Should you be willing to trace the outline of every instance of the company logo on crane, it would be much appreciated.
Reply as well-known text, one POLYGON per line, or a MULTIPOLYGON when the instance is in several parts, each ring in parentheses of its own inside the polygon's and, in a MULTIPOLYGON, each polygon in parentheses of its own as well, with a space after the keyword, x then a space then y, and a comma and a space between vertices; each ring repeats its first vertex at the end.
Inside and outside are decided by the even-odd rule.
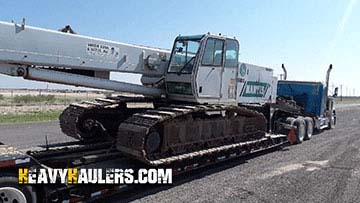
POLYGON ((244 92, 243 90, 242 96, 245 97, 265 97, 265 96, 270 85, 270 84, 262 82, 252 81, 247 81, 245 85, 244 92))

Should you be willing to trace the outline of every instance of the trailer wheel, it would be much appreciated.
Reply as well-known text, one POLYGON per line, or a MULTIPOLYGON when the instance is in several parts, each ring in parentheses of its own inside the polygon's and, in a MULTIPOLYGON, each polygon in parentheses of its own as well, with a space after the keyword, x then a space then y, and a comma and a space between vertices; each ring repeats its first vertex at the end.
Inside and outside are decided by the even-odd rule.
POLYGON ((305 134, 305 138, 303 139, 307 140, 310 140, 313 134, 314 126, 312 118, 308 117, 305 117, 304 119, 306 126, 305 134))
POLYGON ((0 202, 3 203, 9 202, 10 203, 36 203, 37 201, 37 196, 32 186, 28 185, 19 185, 18 183, 18 179, 14 177, 0 177, 0 202))

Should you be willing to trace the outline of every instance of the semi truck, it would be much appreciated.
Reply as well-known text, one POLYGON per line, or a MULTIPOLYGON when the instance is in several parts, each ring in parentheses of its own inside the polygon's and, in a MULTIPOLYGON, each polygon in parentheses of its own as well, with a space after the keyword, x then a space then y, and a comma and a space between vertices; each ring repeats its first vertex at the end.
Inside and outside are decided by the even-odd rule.
POLYGON ((171 168, 174 174, 178 174, 255 152, 281 146, 286 143, 299 144, 312 138, 313 132, 335 127, 336 119, 333 97, 328 96, 329 77, 332 65, 328 69, 325 85, 319 82, 292 81, 286 80, 286 70, 282 81, 273 75, 273 69, 241 62, 239 58, 239 42, 236 38, 208 33, 200 35, 184 36, 179 35, 175 38, 172 50, 130 44, 83 36, 75 33, 70 26, 60 31, 49 30, 25 25, 25 19, 22 24, 0 22, 0 73, 25 79, 101 89, 135 94, 131 96, 112 96, 72 104, 63 111, 59 118, 62 133, 79 141, 46 145, 43 149, 19 150, 4 144, 0 146, 0 200, 16 202, 74 202, 91 201, 107 193, 123 191, 131 187, 130 185, 111 186, 99 185, 92 187, 67 184, 61 185, 18 185, 17 168, 69 168, 73 167, 120 168, 171 168), (112 72, 141 74, 141 84, 134 84, 109 79, 112 72), (139 104, 134 107, 132 103, 139 104))

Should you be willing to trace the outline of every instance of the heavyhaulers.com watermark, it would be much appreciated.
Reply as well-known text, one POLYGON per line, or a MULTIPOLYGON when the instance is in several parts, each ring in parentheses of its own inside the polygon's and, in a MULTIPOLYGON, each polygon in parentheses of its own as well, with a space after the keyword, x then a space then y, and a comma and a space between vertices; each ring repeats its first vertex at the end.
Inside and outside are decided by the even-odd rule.
POLYGON ((19 168, 18 171, 18 180, 19 184, 172 184, 172 169, 140 169, 136 171, 132 169, 118 169, 114 168, 104 169, 85 169, 71 168, 63 169, 41 168, 37 169, 19 168))

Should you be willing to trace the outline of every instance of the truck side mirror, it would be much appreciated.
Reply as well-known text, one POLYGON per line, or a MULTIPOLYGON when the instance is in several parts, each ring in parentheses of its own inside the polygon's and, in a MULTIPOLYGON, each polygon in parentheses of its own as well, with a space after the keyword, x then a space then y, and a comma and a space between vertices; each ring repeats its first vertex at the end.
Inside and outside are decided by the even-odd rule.
POLYGON ((334 92, 333 97, 337 97, 338 95, 338 88, 337 86, 334 90, 334 92))

